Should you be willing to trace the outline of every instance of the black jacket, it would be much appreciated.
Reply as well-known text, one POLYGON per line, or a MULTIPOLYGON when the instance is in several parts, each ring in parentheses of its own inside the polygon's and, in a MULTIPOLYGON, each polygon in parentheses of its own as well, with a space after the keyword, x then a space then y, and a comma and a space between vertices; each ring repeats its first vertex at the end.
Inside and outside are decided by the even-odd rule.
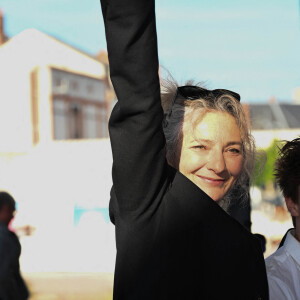
POLYGON ((245 229, 225 212, 206 194, 179 172, 168 166, 165 157, 165 141, 162 129, 163 114, 160 102, 160 94, 154 0, 101 0, 102 9, 105 25, 111 76, 118 100, 111 115, 109 126, 113 157, 113 188, 111 193, 110 212, 111 219, 115 225, 117 252, 114 285, 114 300, 130 300, 239 299, 268 299, 268 289, 264 261, 259 242, 245 229))
POLYGON ((19 259, 21 252, 21 246, 17 236, 7 228, 7 226, 0 222, 0 300, 25 300, 29 298, 29 293, 20 272, 19 259))

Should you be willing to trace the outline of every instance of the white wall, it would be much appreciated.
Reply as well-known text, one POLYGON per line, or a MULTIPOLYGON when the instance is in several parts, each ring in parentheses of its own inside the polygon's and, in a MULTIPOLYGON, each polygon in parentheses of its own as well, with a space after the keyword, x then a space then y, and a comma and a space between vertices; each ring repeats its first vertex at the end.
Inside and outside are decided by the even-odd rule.
POLYGON ((105 75, 105 69, 103 64, 92 58, 72 48, 65 44, 34 29, 28 29, 16 36, 0 47, 0 152, 25 152, 30 150, 32 146, 32 127, 31 104, 31 88, 30 75, 32 70, 39 69, 39 103, 40 115, 39 119, 41 128, 40 137, 42 142, 49 142, 52 138, 52 129, 50 93, 50 83, 49 68, 54 67, 71 72, 73 72, 97 78, 103 78, 105 75))
POLYGON ((83 215, 77 227, 74 226, 74 209, 75 205, 87 208, 108 208, 112 183, 111 174, 112 158, 110 144, 108 139, 101 140, 89 140, 69 142, 54 142, 50 145, 45 146, 41 145, 25 154, 11 155, 0 155, 0 186, 2 190, 6 190, 13 195, 18 204, 18 212, 13 223, 14 228, 27 225, 37 228, 32 236, 21 237, 22 248, 22 255, 21 266, 24 271, 90 271, 113 272, 115 255, 115 239, 113 225, 105 219, 102 214, 92 210, 83 215))
POLYGON ((271 145, 272 141, 275 139, 280 141, 281 140, 291 140, 300 137, 300 129, 288 129, 286 130, 260 130, 252 131, 252 134, 255 140, 257 148, 266 148, 271 145))
POLYGON ((10 61, 7 61, 5 57, 2 57, 0 51, 0 129, 0 152, 7 151, 16 151, 20 152, 27 151, 31 146, 31 123, 30 100, 30 80, 28 72, 22 65, 14 64, 10 61))

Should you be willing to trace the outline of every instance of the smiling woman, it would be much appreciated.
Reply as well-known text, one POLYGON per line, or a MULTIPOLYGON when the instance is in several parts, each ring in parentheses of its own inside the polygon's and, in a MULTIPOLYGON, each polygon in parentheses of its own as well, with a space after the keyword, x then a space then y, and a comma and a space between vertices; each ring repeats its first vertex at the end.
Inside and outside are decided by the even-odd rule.
POLYGON ((239 130, 233 117, 229 113, 215 112, 208 112, 200 120, 194 130, 188 120, 183 123, 183 137, 179 167, 179 171, 192 181, 215 201, 220 201, 237 180, 241 172, 243 160, 242 145, 239 130))
POLYGON ((255 147, 240 100, 240 96, 236 93, 228 90, 220 89, 211 91, 188 82, 185 86, 181 87, 173 79, 163 80, 162 105, 165 112, 164 132, 167 144, 167 157, 169 164, 176 168, 205 192, 226 210, 232 197, 230 192, 241 193, 240 197, 247 195, 249 179, 251 178, 254 163, 255 147))
POLYGON ((238 300, 269 299, 266 274, 262 251, 258 240, 241 225, 227 214, 219 205, 234 185, 242 185, 243 179, 249 179, 249 163, 253 148, 238 93, 222 89, 210 91, 196 86, 187 85, 183 87, 174 86, 172 90, 161 89, 158 74, 158 63, 154 0, 101 0, 102 9, 105 25, 111 76, 118 100, 111 115, 109 125, 113 156, 113 184, 110 203, 110 219, 115 224, 117 253, 114 280, 114 300, 164 300, 201 299, 210 300, 231 299, 238 300))

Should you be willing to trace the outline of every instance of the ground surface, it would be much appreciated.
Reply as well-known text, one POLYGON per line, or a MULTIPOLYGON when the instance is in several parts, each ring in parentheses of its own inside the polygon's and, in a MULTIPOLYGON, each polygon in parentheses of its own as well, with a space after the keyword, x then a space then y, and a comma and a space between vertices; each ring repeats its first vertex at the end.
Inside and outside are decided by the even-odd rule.
POLYGON ((112 300, 112 296, 113 274, 107 273, 57 273, 24 273, 23 275, 31 292, 30 300, 112 300))

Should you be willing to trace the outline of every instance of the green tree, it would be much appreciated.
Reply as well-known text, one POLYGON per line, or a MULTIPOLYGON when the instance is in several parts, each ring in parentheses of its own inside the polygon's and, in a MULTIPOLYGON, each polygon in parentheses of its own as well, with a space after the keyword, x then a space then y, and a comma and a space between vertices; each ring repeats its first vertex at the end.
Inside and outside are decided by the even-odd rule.
POLYGON ((266 184, 270 182, 274 182, 274 168, 275 162, 278 156, 279 146, 280 148, 280 142, 275 140, 273 140, 272 144, 267 148, 264 150, 264 154, 259 156, 259 157, 256 163, 255 169, 255 173, 254 184, 257 186, 261 186, 266 184))

